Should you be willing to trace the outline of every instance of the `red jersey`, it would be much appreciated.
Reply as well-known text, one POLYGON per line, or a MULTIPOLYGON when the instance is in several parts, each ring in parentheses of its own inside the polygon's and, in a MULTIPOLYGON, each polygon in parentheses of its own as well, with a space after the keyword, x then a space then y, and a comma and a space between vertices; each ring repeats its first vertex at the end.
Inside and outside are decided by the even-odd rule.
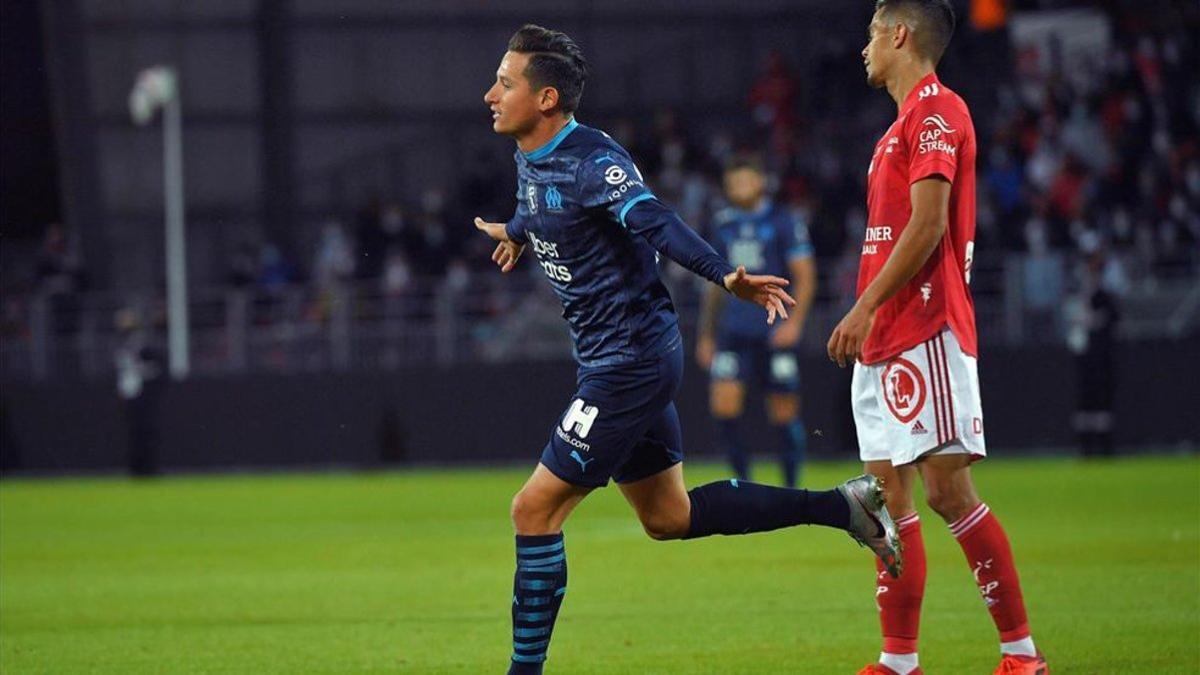
POLYGON ((868 170, 868 214, 857 287, 859 297, 882 268, 911 217, 910 185, 920 180, 939 175, 951 183, 948 224, 942 239, 922 268, 895 295, 879 307, 872 329, 863 347, 862 362, 868 364, 884 361, 924 341, 948 325, 967 354, 978 357, 973 301, 968 288, 974 244, 976 204, 976 139, 972 121, 965 102, 939 82, 935 73, 919 81, 901 106, 898 117, 878 143, 868 170))

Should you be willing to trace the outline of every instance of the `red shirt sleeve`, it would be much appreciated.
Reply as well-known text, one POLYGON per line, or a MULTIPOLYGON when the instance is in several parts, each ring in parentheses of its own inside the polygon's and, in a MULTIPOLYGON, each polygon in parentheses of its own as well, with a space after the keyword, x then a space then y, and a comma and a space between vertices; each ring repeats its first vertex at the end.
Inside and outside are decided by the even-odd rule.
POLYGON ((955 106, 953 99, 944 94, 939 96, 931 96, 914 106, 905 124, 905 134, 909 151, 909 184, 938 174, 953 184, 955 178, 959 156, 970 135, 970 119, 955 106))

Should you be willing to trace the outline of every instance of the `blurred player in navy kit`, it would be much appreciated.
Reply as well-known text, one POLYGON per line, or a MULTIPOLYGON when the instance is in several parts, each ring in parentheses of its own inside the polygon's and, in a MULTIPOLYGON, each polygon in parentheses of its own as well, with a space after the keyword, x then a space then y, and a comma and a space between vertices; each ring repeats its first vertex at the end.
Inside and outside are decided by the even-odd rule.
POLYGON ((786 487, 796 487, 807 444, 807 433, 801 418, 800 376, 796 350, 816 287, 816 270, 807 225, 788 209, 775 205, 767 195, 767 180, 761 165, 746 157, 729 164, 724 175, 725 194, 732 205, 718 212, 714 219, 713 246, 735 266, 743 266, 751 273, 790 278, 796 304, 788 321, 772 326, 764 323, 754 307, 741 303, 725 303, 726 294, 713 287, 704 297, 697 346, 697 361, 711 373, 710 408, 718 427, 720 438, 736 474, 743 480, 749 479, 749 457, 739 432, 748 383, 755 382, 764 387, 766 414, 777 439, 786 487))
MULTIPOLYGON (((579 364, 576 393, 550 431, 538 464, 511 504, 516 553, 511 609, 513 646, 509 675, 542 674, 555 621, 567 590, 567 558, 562 526, 575 507, 593 490, 615 481, 650 537, 661 540, 749 534, 809 523, 842 529, 882 558, 892 573, 898 575, 902 564, 896 531, 884 507, 882 483, 870 475, 854 478, 831 490, 810 492, 725 479, 687 490, 682 475, 683 446, 679 419, 673 400, 681 383, 684 350, 673 303, 657 272, 659 253, 758 309, 758 320, 774 325, 777 316, 785 320, 794 301, 783 289, 786 278, 752 274, 727 262, 651 192, 628 153, 607 134, 575 120, 588 68, 579 46, 564 34, 529 24, 514 34, 484 100, 492 113, 493 131, 515 138, 518 181, 516 212, 506 224, 475 219, 475 226, 498 243, 492 257, 503 272, 511 272, 527 247, 561 302, 579 364)), ((613 650, 589 643, 593 659, 612 659, 613 650)))

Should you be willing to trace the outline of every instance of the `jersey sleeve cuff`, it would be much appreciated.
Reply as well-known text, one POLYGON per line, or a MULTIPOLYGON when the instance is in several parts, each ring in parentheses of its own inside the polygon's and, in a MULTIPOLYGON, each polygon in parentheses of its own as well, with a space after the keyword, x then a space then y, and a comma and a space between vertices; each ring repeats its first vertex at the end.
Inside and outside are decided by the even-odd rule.
POLYGON ((913 171, 910 176, 909 183, 910 186, 921 180, 937 176, 944 178, 948 183, 953 183, 956 168, 952 163, 948 162, 939 161, 931 163, 913 171))
POLYGON ((728 293, 729 289, 725 285, 724 280, 727 275, 736 272, 736 268, 726 261, 722 261, 718 267, 718 269, 715 278, 711 279, 714 283, 722 288, 728 293))
POLYGON ((515 219, 505 224, 505 233, 510 240, 518 244, 526 244, 526 239, 515 219))

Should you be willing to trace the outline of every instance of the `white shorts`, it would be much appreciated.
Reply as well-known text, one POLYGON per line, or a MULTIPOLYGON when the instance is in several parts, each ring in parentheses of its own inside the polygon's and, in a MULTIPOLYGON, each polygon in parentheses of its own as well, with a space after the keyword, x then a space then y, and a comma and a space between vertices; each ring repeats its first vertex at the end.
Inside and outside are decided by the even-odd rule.
POLYGON ((928 454, 943 453, 968 453, 978 460, 986 455, 976 358, 962 352, 957 339, 949 329, 943 329, 939 334, 887 361, 871 365, 855 364, 851 389, 852 405, 862 461, 890 461, 894 465, 909 464, 928 454))

